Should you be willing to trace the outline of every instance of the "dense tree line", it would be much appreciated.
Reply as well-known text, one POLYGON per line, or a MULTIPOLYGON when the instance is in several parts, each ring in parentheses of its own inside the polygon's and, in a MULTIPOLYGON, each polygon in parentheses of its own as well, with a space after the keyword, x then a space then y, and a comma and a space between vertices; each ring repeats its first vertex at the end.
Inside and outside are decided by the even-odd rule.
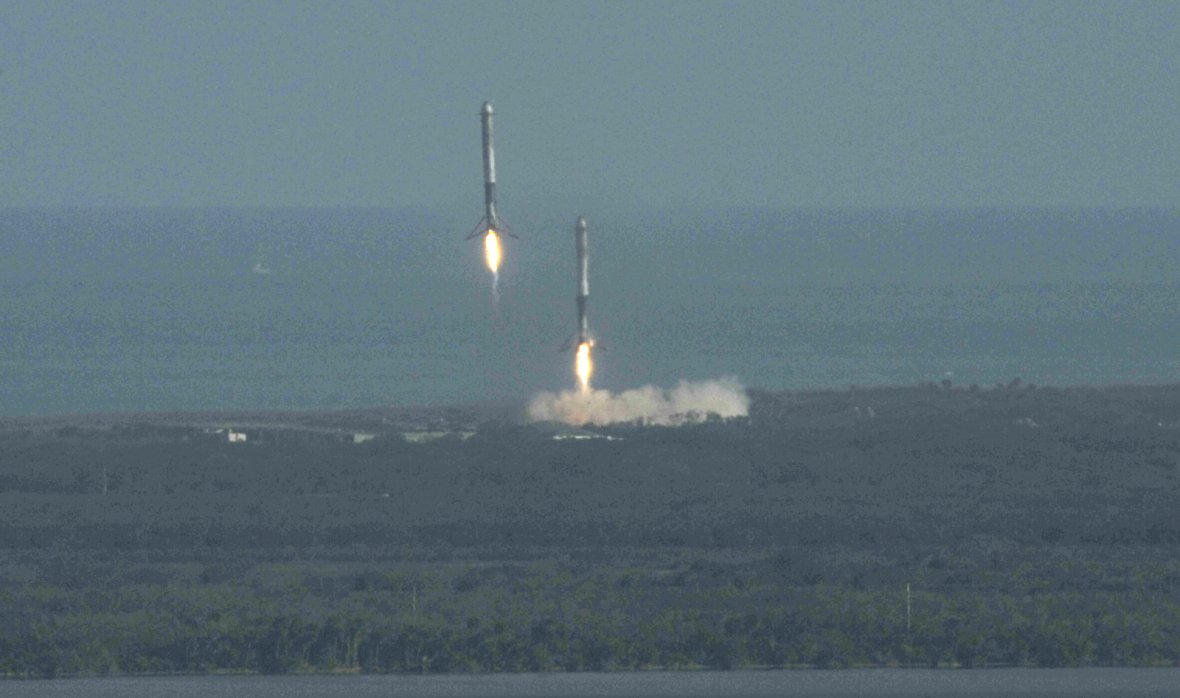
POLYGON ((474 436, 410 444, 393 429, 359 446, 325 432, 268 433, 248 444, 227 444, 198 429, 141 422, 110 426, 0 424, 0 673, 10 676, 209 671, 528 671, 686 667, 904 665, 1148 665, 1180 662, 1180 528, 1174 513, 1180 484, 1180 387, 1049 390, 1011 381, 992 388, 936 386, 754 395, 750 418, 671 428, 623 425, 591 430, 614 439, 554 440, 551 426, 485 422, 474 436))
POLYGON ((903 588, 863 591, 825 584, 789 587, 738 577, 723 582, 698 574, 691 584, 660 571, 625 568, 525 564, 444 576, 431 572, 365 572, 348 580, 326 578, 292 565, 275 565, 223 583, 170 583, 70 590, 40 585, 6 597, 0 633, 0 672, 8 676, 235 671, 274 673, 305 671, 422 672, 565 671, 711 667, 984 666, 1174 665, 1180 654, 1180 606, 1175 596, 1146 589, 1091 593, 1045 590, 1052 580, 1025 576, 1005 591, 918 591, 912 594, 909 618, 903 588))

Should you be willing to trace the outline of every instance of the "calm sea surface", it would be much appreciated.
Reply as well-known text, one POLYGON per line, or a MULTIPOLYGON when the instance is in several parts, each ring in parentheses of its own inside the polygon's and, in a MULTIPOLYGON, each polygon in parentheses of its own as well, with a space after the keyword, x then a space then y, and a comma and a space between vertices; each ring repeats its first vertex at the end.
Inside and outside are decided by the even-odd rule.
POLYGON ((259 698, 365 698, 381 696, 469 697, 484 696, 624 697, 687 696, 749 697, 760 696, 931 696, 1175 696, 1180 688, 1180 669, 1004 669, 951 671, 867 669, 835 671, 804 671, 511 675, 415 677, 397 676, 285 676, 74 679, 0 683, 0 694, 17 698, 225 698, 244 696, 259 698))
MULTIPOLYGON (((516 220, 521 240, 507 240, 497 305, 478 243, 462 239, 471 225, 463 217, 419 211, 364 209, 37 209, 0 211, 0 414, 235 408, 326 408, 525 400, 535 392, 572 386, 571 357, 557 351, 574 327, 573 218, 516 220)), ((989 385, 1017 377, 1044 385, 1175 382, 1180 379, 1180 276, 1180 210, 808 211, 736 210, 695 214, 657 212, 591 217, 591 328, 609 351, 596 353, 596 386, 615 389, 734 375, 750 386, 772 389, 951 381, 989 385)))

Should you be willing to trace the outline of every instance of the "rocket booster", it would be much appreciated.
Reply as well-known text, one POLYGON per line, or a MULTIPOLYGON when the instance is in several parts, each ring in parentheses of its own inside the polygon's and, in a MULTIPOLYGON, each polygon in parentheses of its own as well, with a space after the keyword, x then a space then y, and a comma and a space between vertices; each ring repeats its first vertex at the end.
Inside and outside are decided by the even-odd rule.
POLYGON ((484 102, 481 111, 482 143, 484 170, 485 204, 485 222, 489 228, 494 229, 499 228, 496 207, 496 192, 494 146, 493 125, 493 110, 490 102, 484 102))
POLYGON ((480 235, 485 235, 491 232, 503 231, 514 237, 506 224, 498 216, 496 197, 495 161, 494 140, 493 111, 491 103, 484 101, 480 112, 482 132, 483 166, 485 198, 485 211, 483 216, 467 239, 472 239, 480 235))
POLYGON ((580 216, 577 220, 575 228, 575 239, 577 259, 578 279, 578 287, 576 299, 577 309, 577 344, 588 343, 590 339, 588 327, 587 306, 589 294, 588 267, 588 226, 585 218, 580 216))
POLYGON ((576 220, 575 231, 575 242, 577 262, 577 293, 576 297, 577 317, 577 326, 575 332, 569 336, 561 348, 563 352, 570 348, 584 345, 605 349, 592 338, 589 330, 588 317, 589 284, 588 271, 589 262, 588 243, 588 225, 585 217, 581 216, 576 220))

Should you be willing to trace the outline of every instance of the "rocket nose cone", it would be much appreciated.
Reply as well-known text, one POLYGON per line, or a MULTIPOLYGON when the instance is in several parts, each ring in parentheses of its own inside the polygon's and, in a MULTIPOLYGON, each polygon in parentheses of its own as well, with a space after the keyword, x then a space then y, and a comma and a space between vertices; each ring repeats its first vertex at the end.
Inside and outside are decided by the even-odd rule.
POLYGON ((485 101, 482 106, 481 111, 481 115, 493 115, 493 110, 492 106, 490 102, 485 101))
POLYGON ((587 222, 584 216, 579 216, 576 222, 576 230, 585 230, 587 227, 587 222))

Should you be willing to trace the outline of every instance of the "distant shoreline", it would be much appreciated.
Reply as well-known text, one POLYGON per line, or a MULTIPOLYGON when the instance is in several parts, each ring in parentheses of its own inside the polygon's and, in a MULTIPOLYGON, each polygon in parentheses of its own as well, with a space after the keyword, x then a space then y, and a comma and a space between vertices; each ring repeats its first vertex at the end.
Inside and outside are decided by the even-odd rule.
MULTIPOLYGON (((253 408, 150 410, 116 410, 93 412, 16 415, 0 415, 0 431, 11 429, 46 429, 68 426, 107 428, 113 425, 138 424, 165 426, 214 427, 220 426, 269 427, 306 429, 337 428, 348 422, 371 424, 386 419, 389 423, 427 418, 461 420, 473 423, 480 421, 506 421, 523 424, 531 421, 524 417, 525 399, 432 405, 382 406, 329 408, 253 408)), ((799 389, 770 390, 751 386, 746 387, 748 394, 773 396, 787 399, 853 393, 868 395, 900 394, 908 392, 946 389, 933 380, 917 384, 861 385, 799 389)), ((1018 387, 1084 395, 1154 391, 1180 388, 1180 378, 1176 382, 1088 384, 1059 386, 1020 382, 1018 387)), ((952 385, 948 390, 968 392, 975 388, 983 392, 1011 389, 1005 382, 982 386, 952 385)))

